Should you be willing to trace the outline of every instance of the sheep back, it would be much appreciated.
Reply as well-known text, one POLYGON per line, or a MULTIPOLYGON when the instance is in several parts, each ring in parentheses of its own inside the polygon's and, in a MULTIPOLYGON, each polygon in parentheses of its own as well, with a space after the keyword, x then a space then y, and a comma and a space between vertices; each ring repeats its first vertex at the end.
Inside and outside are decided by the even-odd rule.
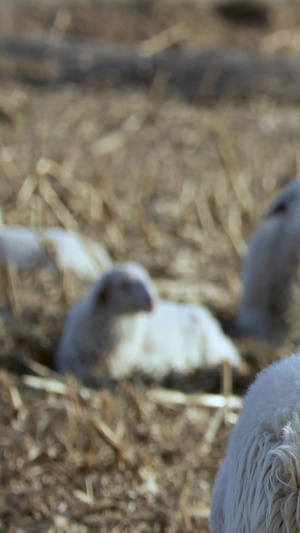
POLYGON ((259 375, 246 396, 243 410, 237 423, 231 434, 227 452, 216 481, 212 497, 211 514, 211 533, 297 533, 300 529, 300 507, 299 503, 300 467, 300 352, 274 364, 259 375))
POLYGON ((224 359, 228 359, 231 364, 237 366, 241 363, 241 359, 231 340, 224 335, 219 324, 207 308, 198 305, 178 304, 163 300, 158 300, 152 312, 142 317, 134 317, 139 320, 139 326, 135 330, 136 341, 133 345, 135 349, 127 350, 126 363, 120 349, 111 359, 110 367, 114 373, 114 377, 122 377, 136 371, 144 373, 158 379, 163 378, 171 372, 177 372, 181 374, 187 374, 196 369, 220 364, 224 359))
POLYGON ((288 183, 271 205, 267 217, 250 241, 248 251, 243 266, 242 277, 243 291, 238 315, 235 322, 237 330, 245 331, 263 340, 275 343, 281 343, 287 335, 297 342, 300 338, 300 320, 299 316, 300 300, 300 180, 295 179, 288 183))

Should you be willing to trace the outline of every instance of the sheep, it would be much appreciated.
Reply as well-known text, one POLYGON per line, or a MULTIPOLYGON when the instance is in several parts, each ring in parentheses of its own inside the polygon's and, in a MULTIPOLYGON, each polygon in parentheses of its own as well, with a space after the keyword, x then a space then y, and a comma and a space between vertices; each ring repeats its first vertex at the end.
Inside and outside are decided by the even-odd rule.
POLYGON ((31 228, 19 226, 4 226, 0 228, 0 254, 6 262, 16 264, 21 270, 31 270, 38 266, 44 267, 48 262, 48 257, 46 249, 42 246, 41 239, 35 230, 31 228))
POLYGON ((102 246, 93 240, 80 236, 77 232, 71 231, 67 231, 60 227, 39 228, 16 226, 2 226, 0 229, 0 254, 6 262, 10 262, 15 263, 21 270, 31 270, 38 267, 52 268, 58 266, 63 269, 70 269, 80 278, 88 281, 95 280, 99 274, 112 266, 112 262, 109 256, 102 246), (49 245, 54 253, 48 253, 47 245, 49 245))
POLYGON ((229 339, 224 335, 218 322, 206 308, 200 306, 179 304, 157 299, 154 306, 149 304, 156 298, 155 288, 147 272, 140 266, 132 263, 117 266, 103 276, 92 288, 88 294, 71 308, 56 354, 56 369, 63 374, 69 370, 81 375, 86 375, 99 365, 103 372, 103 361, 110 377, 120 379, 138 372, 159 380, 172 372, 186 374, 200 367, 217 365, 225 359, 237 367, 242 363, 239 353, 229 339), (126 282, 126 292, 122 292, 122 286, 126 282))
POLYGON ((231 331, 248 333, 264 341, 278 344, 285 340, 287 336, 297 344, 300 340, 300 180, 294 179, 289 182, 271 205, 267 217, 250 242, 248 252, 245 259, 242 272, 242 280, 243 290, 238 313, 232 324, 231 331))
POLYGON ((300 531, 300 351, 272 365, 260 373, 246 395, 243 410, 231 434, 226 454, 216 480, 212 496, 210 523, 212 533, 295 533, 300 531))

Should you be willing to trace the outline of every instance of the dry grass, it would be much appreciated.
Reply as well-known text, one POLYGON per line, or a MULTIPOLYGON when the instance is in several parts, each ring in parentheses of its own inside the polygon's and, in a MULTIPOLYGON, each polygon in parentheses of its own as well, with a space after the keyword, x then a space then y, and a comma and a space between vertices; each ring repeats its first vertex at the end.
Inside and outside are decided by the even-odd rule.
MULTIPOLYGON (((116 261, 132 259, 146 265, 155 280, 162 296, 179 301, 203 302, 226 318, 234 313, 240 292, 239 272, 246 243, 280 185, 281 177, 299 172, 300 109, 291 105, 278 106, 266 99, 238 104, 222 102, 213 107, 195 107, 176 98, 167 98, 158 79, 147 91, 127 90, 94 92, 73 86, 44 90, 2 83, 0 93, 0 193, 2 214, 5 224, 58 225, 79 230, 105 245, 116 261)), ((48 370, 33 361, 48 362, 56 340, 61 330, 66 308, 88 288, 69 274, 45 272, 23 273, 1 264, 0 303, 8 307, 6 321, 1 317, 0 360, 7 365, 14 356, 28 363, 40 378, 18 377, 5 371, 1 372, 0 463, 1 481, 0 532, 122 532, 160 532, 207 531, 210 497, 213 481, 224 450, 229 430, 236 418, 227 412, 227 425, 222 423, 224 411, 200 403, 199 396, 170 396, 170 392, 155 389, 138 380, 100 391, 83 388, 72 379, 59 380, 48 370)), ((166 25, 168 4, 163 2, 163 7, 150 16, 146 32, 132 16, 131 37, 135 44, 177 23, 184 8, 196 25, 193 7, 185 3, 166 25)), ((277 351, 247 339, 238 341, 242 353, 257 356, 259 368, 290 350, 292 346, 288 344, 277 351)), ((183 381, 171 381, 186 390, 218 392, 219 378, 214 375, 199 376, 183 381)), ((224 44, 224 31, 233 44, 239 37, 228 27, 223 26, 217 43, 224 44)), ((267 30, 251 32, 251 46, 257 47, 267 30)), ((17 20, 25 33, 30 20, 20 10, 17 20)), ((245 376, 245 381, 235 383, 235 391, 241 391, 251 376, 245 376)), ((111 33, 113 41, 118 21, 113 18, 111 33)), ((41 11, 39 23, 44 32, 50 29, 40 22, 45 16, 41 11)), ((268 31, 279 30, 279 18, 268 31)))

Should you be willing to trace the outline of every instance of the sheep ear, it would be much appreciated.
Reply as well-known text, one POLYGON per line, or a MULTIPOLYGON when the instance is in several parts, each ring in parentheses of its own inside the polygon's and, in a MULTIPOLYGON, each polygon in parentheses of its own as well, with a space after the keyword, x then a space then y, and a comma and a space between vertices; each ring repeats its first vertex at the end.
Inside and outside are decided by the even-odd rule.
POLYGON ((283 200, 282 200, 279 202, 274 204, 271 208, 268 214, 268 216, 272 216, 272 215, 286 212, 287 208, 287 202, 283 200))

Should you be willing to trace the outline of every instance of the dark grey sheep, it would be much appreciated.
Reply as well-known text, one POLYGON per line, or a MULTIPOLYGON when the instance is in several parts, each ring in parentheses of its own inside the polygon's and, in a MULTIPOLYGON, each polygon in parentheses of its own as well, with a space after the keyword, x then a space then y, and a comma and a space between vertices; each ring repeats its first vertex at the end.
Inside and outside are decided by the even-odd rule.
POLYGON ((263 223, 250 241, 242 272, 242 280, 243 290, 238 314, 233 323, 235 331, 249 333, 267 342, 280 343, 288 336, 293 341, 299 343, 300 339, 300 180, 294 179, 287 184, 271 205, 268 213, 263 223))

